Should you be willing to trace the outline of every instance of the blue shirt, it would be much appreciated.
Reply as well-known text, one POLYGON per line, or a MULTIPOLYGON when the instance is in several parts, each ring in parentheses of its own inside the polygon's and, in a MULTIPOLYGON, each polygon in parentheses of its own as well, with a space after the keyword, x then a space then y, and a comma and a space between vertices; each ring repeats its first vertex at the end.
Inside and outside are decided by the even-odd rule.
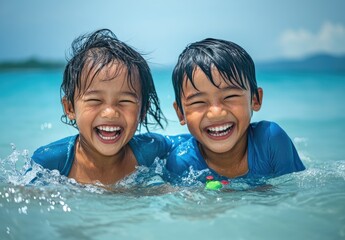
MULTIPOLYGON (((248 173, 241 178, 267 177, 273 177, 285 174, 304 170, 305 168, 291 140, 282 128, 275 123, 266 121, 263 121, 255 123, 251 123, 248 129, 248 144, 247 148, 248 160, 248 173)), ((191 168, 197 171, 208 169, 216 179, 226 179, 209 168, 199 150, 197 141, 193 136, 175 148, 167 159, 167 169, 172 173, 181 176, 187 176, 191 168)), ((205 181, 205 176, 201 174, 199 181, 205 181)))
MULTIPOLYGON (((146 166, 150 167, 156 158, 165 158, 169 152, 177 146, 177 144, 185 139, 190 137, 190 135, 186 134, 174 136, 165 136, 153 133, 142 134, 136 135, 130 140, 129 144, 136 158, 138 165, 146 166)), ((79 135, 67 137, 39 148, 35 151, 32 157, 33 161, 48 169, 53 170, 55 169, 59 171, 61 175, 68 176, 73 164, 75 156, 75 144, 79 135)))

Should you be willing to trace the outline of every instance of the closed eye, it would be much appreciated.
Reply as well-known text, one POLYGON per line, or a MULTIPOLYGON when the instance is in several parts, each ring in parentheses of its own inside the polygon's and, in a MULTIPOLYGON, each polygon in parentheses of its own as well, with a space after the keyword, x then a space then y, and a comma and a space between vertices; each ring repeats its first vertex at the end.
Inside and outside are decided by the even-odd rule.
POLYGON ((195 102, 191 102, 187 105, 191 105, 189 106, 194 105, 198 105, 206 103, 203 101, 193 101, 195 102))
POLYGON ((128 103, 129 104, 136 104, 139 102, 137 100, 131 99, 123 99, 118 102, 126 104, 128 103))
POLYGON ((102 100, 101 99, 93 98, 87 98, 85 99, 84 100, 85 104, 88 106, 97 106, 102 104, 102 100))
POLYGON ((101 100, 99 99, 86 99, 85 102, 101 102, 101 100))
POLYGON ((241 96, 239 95, 229 95, 224 98, 225 99, 229 99, 241 96))

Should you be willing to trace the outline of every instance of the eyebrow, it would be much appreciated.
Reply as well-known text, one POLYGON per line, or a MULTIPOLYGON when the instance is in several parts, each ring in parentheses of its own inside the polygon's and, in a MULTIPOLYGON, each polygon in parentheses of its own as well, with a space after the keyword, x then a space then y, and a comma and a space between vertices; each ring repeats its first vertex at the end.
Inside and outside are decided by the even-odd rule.
MULTIPOLYGON (((186 96, 186 101, 188 101, 194 98, 199 97, 207 94, 205 93, 207 92, 202 92, 198 91, 198 92, 191 94, 188 96, 186 96)), ((233 85, 229 86, 228 86, 224 88, 221 88, 219 89, 223 92, 231 90, 243 90, 240 87, 233 85)))
POLYGON ((90 95, 97 94, 101 92, 100 90, 88 90, 84 92, 83 95, 90 95))
POLYGON ((121 92, 122 95, 128 95, 133 97, 139 99, 139 96, 134 92, 127 91, 125 92, 121 92))
MULTIPOLYGON (((88 90, 82 95, 86 96, 85 95, 87 96, 88 95, 99 94, 103 92, 100 90, 88 90)), ((124 91, 126 92, 121 92, 120 95, 128 95, 133 97, 139 99, 139 96, 134 92, 128 91, 124 91)))
POLYGON ((186 97, 186 101, 189 101, 194 98, 205 95, 205 93, 197 92, 196 93, 190 94, 190 95, 186 97))

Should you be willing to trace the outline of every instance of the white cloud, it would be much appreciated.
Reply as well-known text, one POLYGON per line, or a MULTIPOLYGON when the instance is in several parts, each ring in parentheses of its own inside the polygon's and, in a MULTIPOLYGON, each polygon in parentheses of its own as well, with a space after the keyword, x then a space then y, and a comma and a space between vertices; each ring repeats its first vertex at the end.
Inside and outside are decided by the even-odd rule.
POLYGON ((340 24, 335 24, 330 22, 326 22, 321 25, 319 32, 313 33, 305 29, 293 30, 290 29, 283 32, 279 39, 279 42, 283 52, 284 56, 289 57, 300 57, 305 55, 314 53, 319 52, 325 52, 335 54, 345 54, 345 27, 340 24))

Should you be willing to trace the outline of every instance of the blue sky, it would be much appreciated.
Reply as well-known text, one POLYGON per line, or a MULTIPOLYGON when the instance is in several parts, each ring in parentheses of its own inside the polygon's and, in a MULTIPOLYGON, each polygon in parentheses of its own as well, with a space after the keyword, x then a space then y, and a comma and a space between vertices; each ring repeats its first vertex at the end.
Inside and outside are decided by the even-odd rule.
POLYGON ((297 58, 317 52, 326 52, 336 54, 345 54, 345 0, 291 0, 287 1, 269 0, 244 0, 240 1, 222 0, 148 0, 128 1, 106 0, 91 1, 83 0, 0 0, 0 60, 15 60, 33 57, 44 59, 63 60, 68 52, 72 40, 79 35, 101 28, 109 28, 123 41, 134 47, 141 52, 147 53, 146 58, 152 63, 165 65, 174 64, 178 56, 187 44, 208 37, 223 38, 237 43, 246 49, 255 61, 268 60, 285 57, 292 58, 297 58))

